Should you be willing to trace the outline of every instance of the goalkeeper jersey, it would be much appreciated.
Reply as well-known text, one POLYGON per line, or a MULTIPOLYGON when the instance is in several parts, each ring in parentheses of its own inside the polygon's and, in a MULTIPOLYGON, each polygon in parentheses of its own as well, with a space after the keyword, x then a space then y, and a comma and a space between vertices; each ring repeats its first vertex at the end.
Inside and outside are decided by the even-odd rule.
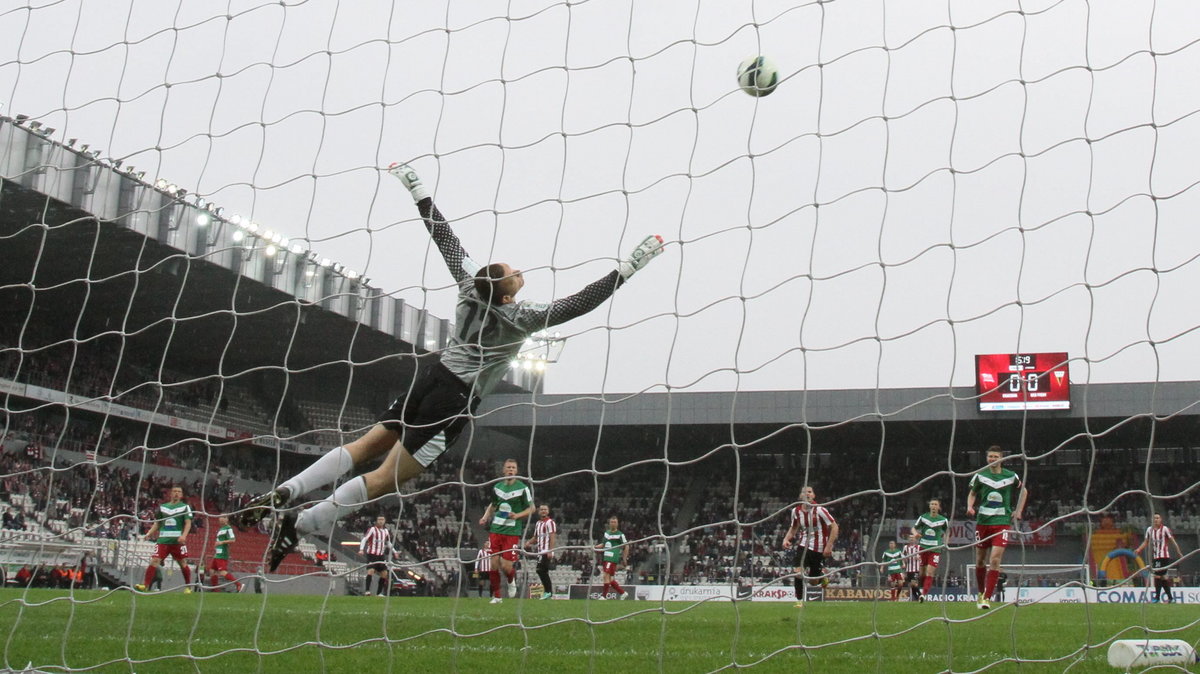
POLYGON ((489 527, 489 532, 504 535, 520 536, 523 532, 524 520, 513 519, 513 514, 525 511, 533 504, 533 498, 531 490, 521 480, 514 480, 511 485, 502 480, 493 486, 492 505, 493 509, 492 520, 489 527))
POLYGON ((490 304, 487 298, 480 298, 474 287, 474 276, 482 267, 467 255, 459 240, 431 200, 421 200, 418 207, 432 238, 442 255, 459 289, 453 331, 440 358, 443 365, 474 390, 474 396, 486 396, 508 372, 513 359, 524 346, 528 336, 536 331, 560 324, 587 313, 609 298, 625 281, 616 270, 587 286, 576 294, 547 303, 525 301, 507 304, 490 304))
POLYGON ((885 564, 885 570, 887 574, 897 574, 902 573, 902 561, 903 551, 898 549, 896 550, 884 550, 882 557, 882 563, 885 564))
POLYGON ((236 536, 232 527, 228 525, 224 525, 217 531, 214 558, 217 559, 229 559, 229 544, 235 540, 236 536))
POLYGON ((946 517, 929 513, 925 513, 918 518, 913 527, 920 537, 919 542, 921 550, 933 550, 943 548, 945 535, 948 528, 948 521, 946 517))
POLYGON ((191 506, 185 502, 163 503, 158 508, 157 515, 158 533, 156 543, 165 545, 176 544, 183 531, 185 523, 193 519, 193 514, 191 506))
POLYGON ((1012 517, 1022 486, 1019 476, 1011 470, 1003 469, 997 474, 986 468, 972 477, 968 488, 977 496, 977 524, 993 526, 998 525, 1011 525, 1012 517))
POLYGON ((615 531, 605 530, 603 534, 602 549, 602 557, 604 562, 613 563, 620 563, 623 555, 624 547, 627 543, 627 539, 623 533, 619 531, 615 531))

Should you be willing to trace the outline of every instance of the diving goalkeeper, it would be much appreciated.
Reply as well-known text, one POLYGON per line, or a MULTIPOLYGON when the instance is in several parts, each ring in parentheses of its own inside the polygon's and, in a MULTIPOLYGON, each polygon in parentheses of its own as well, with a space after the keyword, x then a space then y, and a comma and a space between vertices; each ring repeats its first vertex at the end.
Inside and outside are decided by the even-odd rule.
POLYGON ((587 314, 605 301, 633 275, 663 251, 663 238, 649 235, 612 271, 573 295, 547 303, 515 300, 525 283, 521 271, 501 262, 482 266, 470 258, 414 170, 404 164, 394 164, 388 169, 411 193, 423 221, 459 288, 454 332, 442 353, 416 356, 415 372, 406 394, 397 399, 366 434, 351 443, 331 450, 303 471, 247 505, 235 520, 243 527, 254 525, 273 509, 282 510, 299 503, 299 498, 350 473, 355 466, 383 457, 382 465, 337 487, 330 497, 304 510, 286 510, 272 533, 269 566, 273 571, 306 533, 330 530, 334 522, 359 509, 365 502, 395 491, 437 459, 456 440, 484 396, 497 385, 530 334, 587 314))

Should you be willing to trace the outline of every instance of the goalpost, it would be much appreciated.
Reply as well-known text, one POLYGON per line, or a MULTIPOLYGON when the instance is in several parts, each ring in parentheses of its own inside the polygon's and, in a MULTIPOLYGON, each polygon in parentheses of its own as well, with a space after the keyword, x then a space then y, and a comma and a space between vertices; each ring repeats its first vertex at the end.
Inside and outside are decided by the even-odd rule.
MULTIPOLYGON (((997 600, 1002 601, 1019 601, 1021 589, 1038 588, 1052 588, 1070 586, 1083 588, 1092 586, 1088 564, 1004 564, 1001 569, 1004 594, 997 600)), ((974 579, 974 564, 966 564, 963 568, 963 576, 967 596, 973 596, 981 592, 974 579)))
MULTIPOLYGON (((1198 576, 1196 491, 1200 453, 1183 430, 1198 414, 1200 256, 1200 114, 1200 7, 1195 2, 767 0, 744 3, 513 0, 507 3, 269 2, 112 4, 68 0, 0 5, 0 511, 42 546, 0 554, 6 573, 86 550, 135 581, 154 543, 139 541, 166 486, 183 482, 200 513, 188 547, 193 568, 212 562, 217 519, 366 431, 412 377, 415 355, 442 351, 453 337, 457 288, 389 164, 411 162, 475 260, 510 263, 530 280, 519 300, 561 300, 611 269, 645 233, 662 234, 667 252, 588 316, 532 334, 460 443, 410 483, 308 540, 278 576, 264 572, 266 529, 238 533, 235 574, 264 590, 237 597, 146 592, 21 589, 0 606, 0 667, 76 671, 110 666, 322 670, 374 667, 472 670, 509 658, 513 667, 790 670, 986 669, 999 663, 1093 666, 1101 644, 1126 631, 1162 631, 1196 642, 1194 619, 1172 613, 1073 614, 1088 630, 1033 644, 1023 636, 1054 620, 1036 612, 983 614, 960 605, 890 605, 876 586, 881 551, 933 499, 961 526, 967 482, 991 442, 1004 443, 1045 534, 1096 562, 1136 546, 1152 512, 1165 513, 1184 543, 1181 575, 1198 576), (484 613, 486 578, 468 558, 486 544, 478 523, 500 460, 513 456, 561 526, 551 593, 572 601, 511 601, 484 613), (842 528, 819 597, 851 607, 795 606, 794 556, 781 545, 801 485, 813 485, 842 528), (1002 381, 976 382, 976 355, 1066 354, 1059 382, 1075 385, 1068 409, 1006 411, 977 398, 1006 384, 1033 396, 1047 380, 1001 366, 1002 381), (404 546, 404 592, 445 598, 410 612, 389 590, 367 607, 353 595, 367 561, 345 551, 379 514, 404 546), (633 543, 629 601, 595 604, 596 542, 613 514, 633 543), (748 96, 738 87, 737 65, 763 56, 781 70, 770 95, 748 96), (937 653, 913 654, 906 635, 936 629, 937 653)), ((1029 564, 1015 547, 1006 554, 1007 589, 1094 585, 1089 564, 1029 564)), ((967 537, 952 540, 947 570, 973 552, 967 537)), ((536 582, 534 556, 522 555, 525 590, 536 582)))

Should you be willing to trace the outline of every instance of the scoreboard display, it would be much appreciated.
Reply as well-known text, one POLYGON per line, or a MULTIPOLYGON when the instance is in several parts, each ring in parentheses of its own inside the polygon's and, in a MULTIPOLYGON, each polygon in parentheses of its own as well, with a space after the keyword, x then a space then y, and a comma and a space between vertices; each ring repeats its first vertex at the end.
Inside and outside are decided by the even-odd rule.
POLYGON ((1054 353, 1000 354, 976 355, 976 391, 980 411, 1039 410, 1064 410, 1070 408, 1070 384, 1067 352, 1054 353))

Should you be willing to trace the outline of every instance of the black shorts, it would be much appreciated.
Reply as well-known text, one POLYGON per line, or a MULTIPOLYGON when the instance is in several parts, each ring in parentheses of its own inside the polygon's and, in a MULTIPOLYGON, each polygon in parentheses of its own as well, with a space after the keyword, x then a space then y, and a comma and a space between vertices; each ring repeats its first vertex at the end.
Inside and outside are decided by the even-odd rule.
POLYGON ((813 551, 803 547, 797 547, 795 550, 793 567, 805 569, 804 575, 809 578, 813 578, 820 577, 823 573, 823 568, 824 555, 820 552, 813 551))
POLYGON ((428 466, 442 454, 459 436, 479 403, 479 397, 471 395, 470 387, 446 368, 433 353, 416 358, 416 370, 408 389, 380 417, 378 422, 387 428, 400 434, 401 445, 423 466, 428 466), (440 434, 445 438, 433 443, 429 442, 440 434))
POLYGON ((366 554, 365 556, 367 560, 367 566, 369 569, 373 569, 377 571, 386 571, 387 567, 385 555, 366 554))
POLYGON ((919 581, 920 577, 920 572, 907 572, 905 578, 906 582, 914 583, 919 581))
POLYGON ((1167 567, 1171 564, 1170 558, 1155 558, 1152 562, 1153 574, 1157 576, 1163 576, 1167 573, 1168 569, 1167 567))

